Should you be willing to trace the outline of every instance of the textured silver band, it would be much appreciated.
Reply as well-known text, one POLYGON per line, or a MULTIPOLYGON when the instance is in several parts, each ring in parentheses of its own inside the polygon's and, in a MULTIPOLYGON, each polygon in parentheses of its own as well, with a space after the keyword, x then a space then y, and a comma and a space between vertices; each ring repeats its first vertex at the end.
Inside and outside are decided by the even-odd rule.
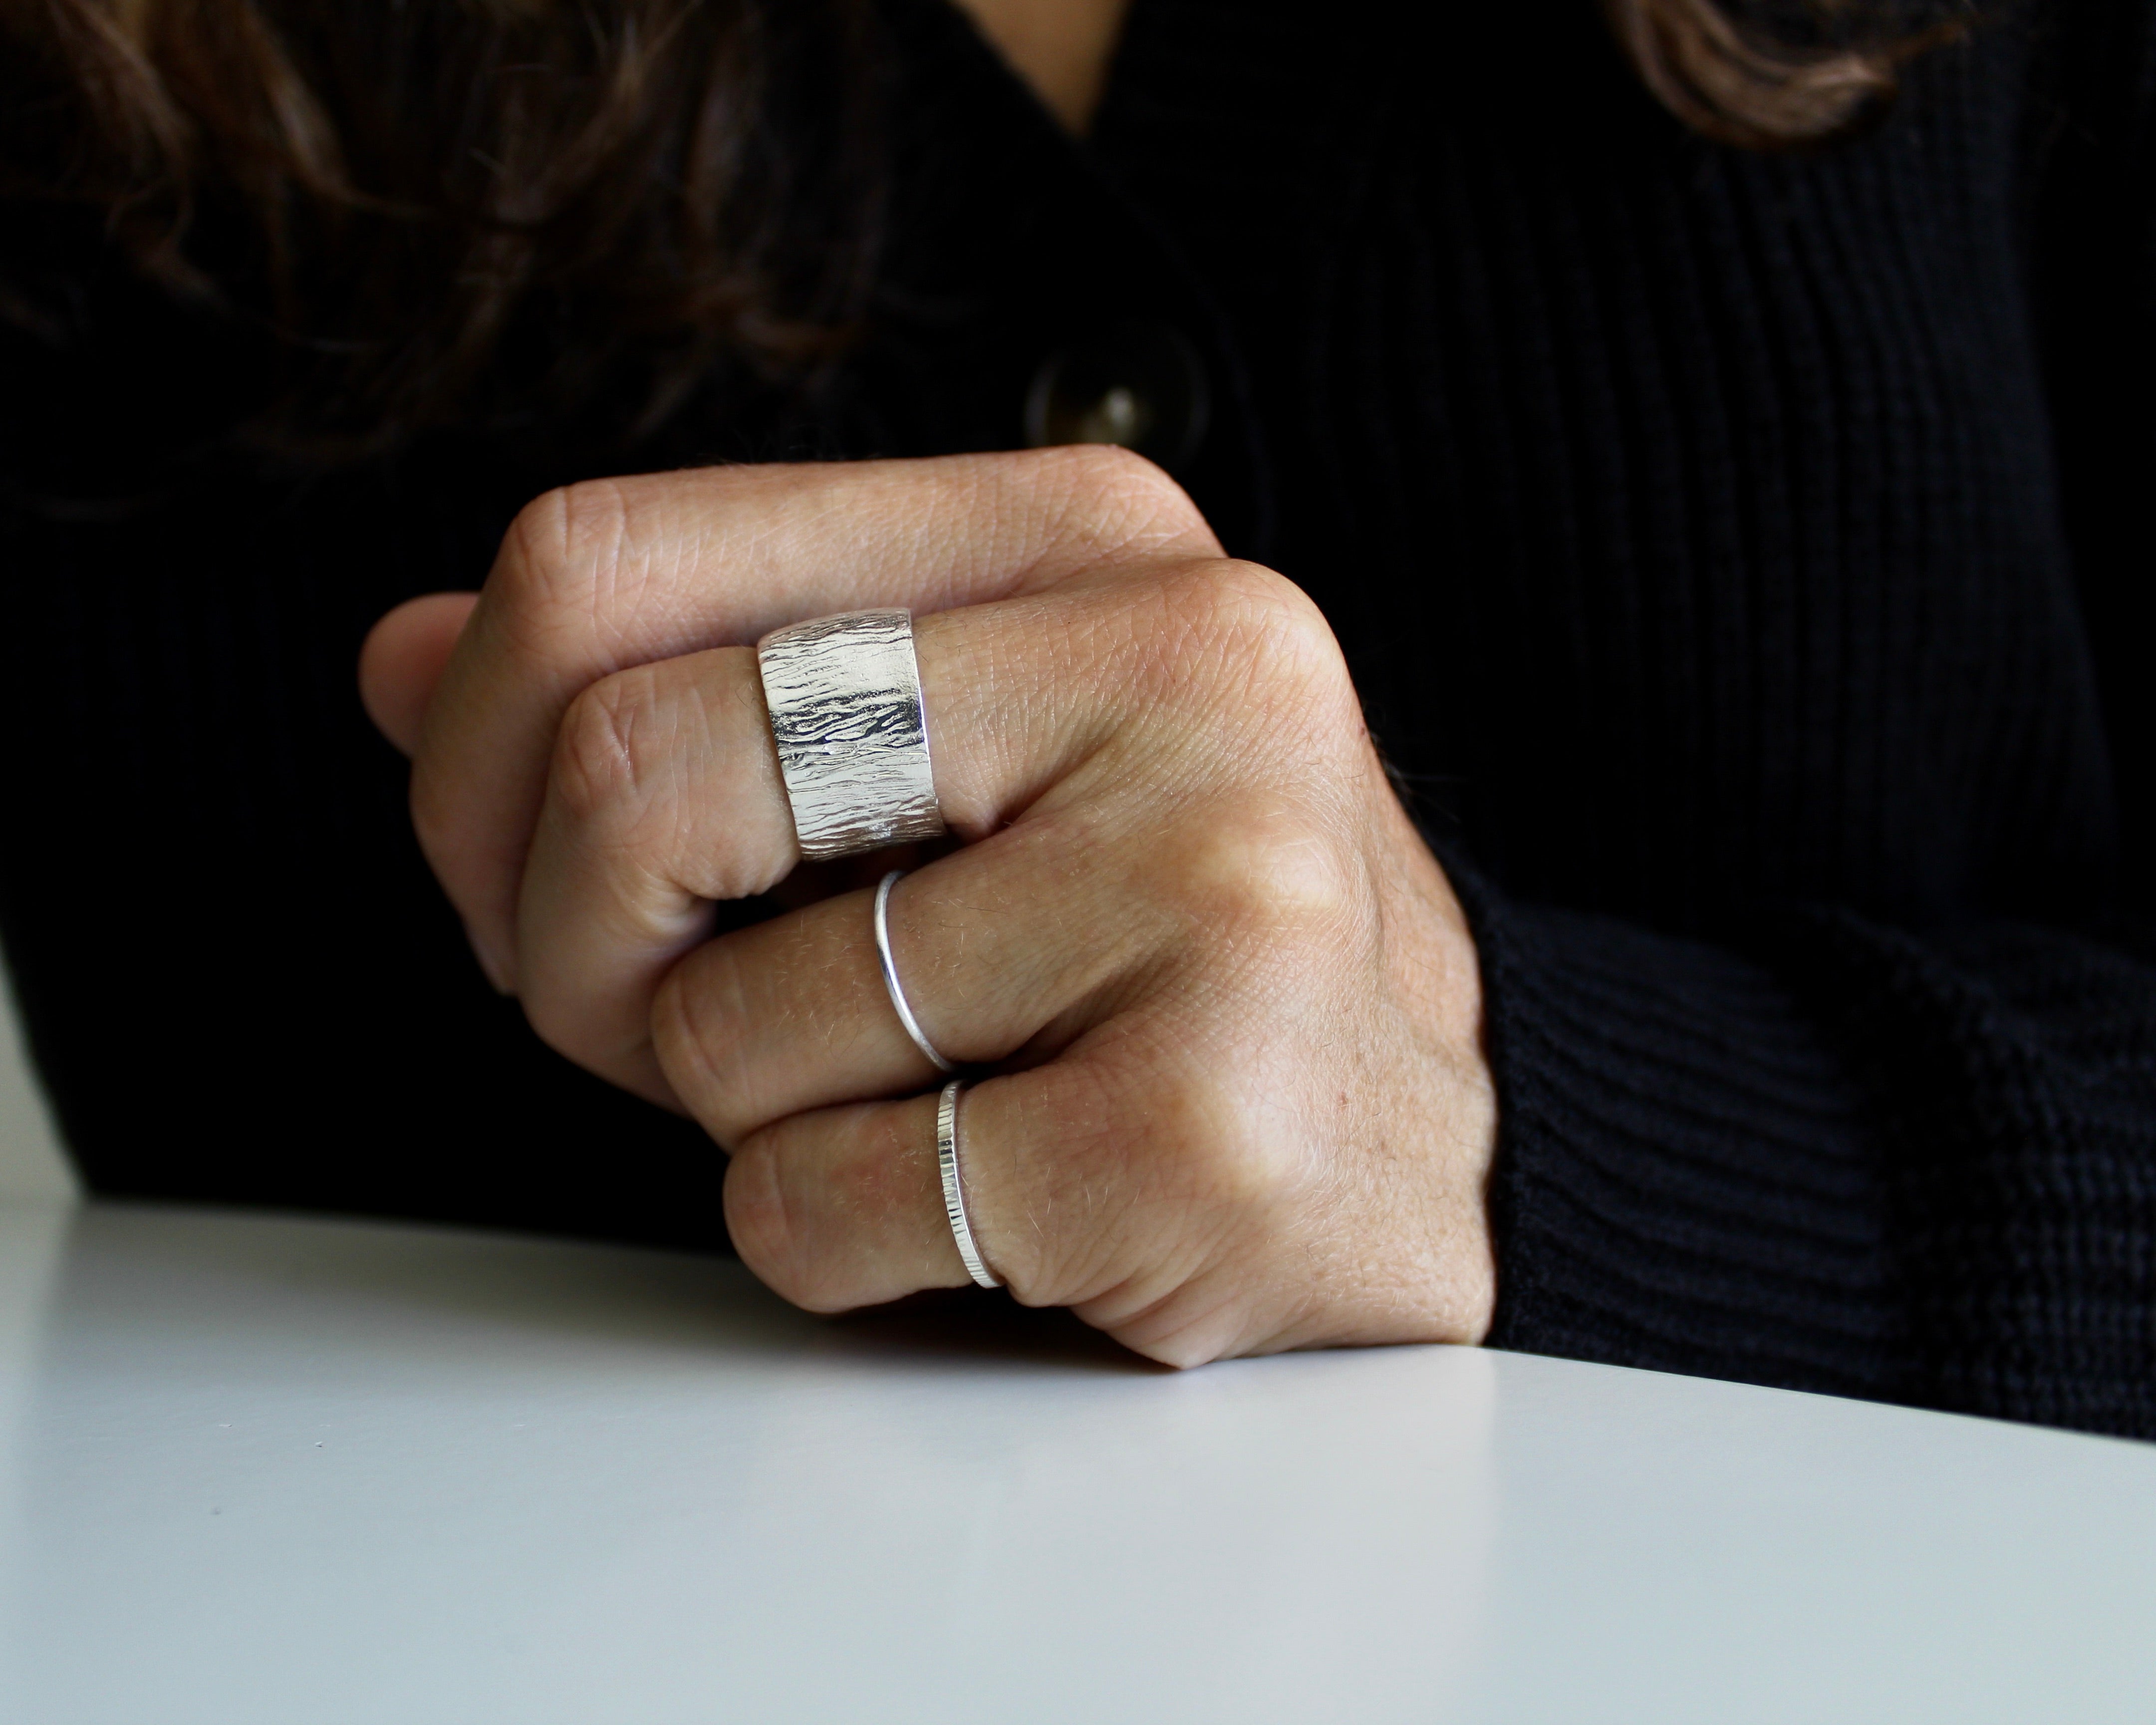
POLYGON ((945 830, 934 787, 910 612, 901 609, 877 609, 834 615, 775 630, 757 644, 765 698, 801 850, 809 859, 840 857, 941 835, 945 830))
POLYGON ((947 1075, 957 1071, 957 1065, 941 1053, 927 1038, 911 1010, 901 988, 890 940, 887 909, 891 890, 906 871, 894 870, 883 876, 875 896, 873 918, 874 936, 887 992, 900 1022, 917 1048, 939 1071, 947 1075))
POLYGON ((973 1281, 984 1288, 999 1288, 1003 1284, 986 1266, 976 1246, 966 1211, 957 1155, 957 1103, 963 1081, 954 1080, 942 1088, 939 1099, 937 1128, 937 1157, 947 1215, 960 1256, 973 1281))

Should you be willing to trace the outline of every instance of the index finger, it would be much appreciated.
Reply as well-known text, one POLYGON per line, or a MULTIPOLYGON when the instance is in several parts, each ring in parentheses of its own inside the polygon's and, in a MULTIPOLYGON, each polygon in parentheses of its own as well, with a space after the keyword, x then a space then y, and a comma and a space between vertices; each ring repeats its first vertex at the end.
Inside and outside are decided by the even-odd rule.
POLYGON ((1189 499, 1152 464, 1120 449, 1101 446, 921 460, 731 468, 589 482, 549 494, 526 509, 511 528, 427 714, 412 775, 413 816, 424 851, 497 984, 515 989, 515 916, 523 860, 541 806, 556 733, 569 702, 594 680, 631 666, 719 646, 746 644, 784 624, 858 608, 897 605, 927 613, 1050 586, 1112 559, 1218 554, 1218 544, 1189 499))

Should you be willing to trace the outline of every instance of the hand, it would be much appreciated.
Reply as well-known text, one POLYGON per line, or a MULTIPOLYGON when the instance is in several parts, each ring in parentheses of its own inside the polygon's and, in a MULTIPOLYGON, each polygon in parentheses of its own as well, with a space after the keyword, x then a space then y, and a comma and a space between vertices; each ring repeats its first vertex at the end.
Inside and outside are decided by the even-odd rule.
POLYGON ((362 662, 369 711, 414 760, 412 806, 422 842, 487 969, 554 1048, 613 1082, 693 1115, 730 1153, 726 1217, 747 1265, 791 1301, 832 1312, 968 1280, 944 1218, 933 1146, 937 1073, 902 1031, 880 979, 865 886, 713 939, 713 902, 767 891, 799 860, 751 644, 774 626, 869 605, 911 607, 939 798, 960 846, 906 876, 891 897, 891 937, 907 996, 935 1045, 993 1070, 961 1103, 965 1194, 982 1253, 1022 1302, 1068 1307, 1137 1350, 1169 1363, 1328 1343, 1481 1339, 1495 1292, 1483 1193, 1495 1131, 1475 950, 1457 901, 1388 783, 1337 646, 1317 608, 1281 576, 1225 557, 1187 497, 1153 467, 1111 449, 923 461, 702 471, 583 485, 542 498, 511 529, 483 594, 416 600, 378 624, 362 662))

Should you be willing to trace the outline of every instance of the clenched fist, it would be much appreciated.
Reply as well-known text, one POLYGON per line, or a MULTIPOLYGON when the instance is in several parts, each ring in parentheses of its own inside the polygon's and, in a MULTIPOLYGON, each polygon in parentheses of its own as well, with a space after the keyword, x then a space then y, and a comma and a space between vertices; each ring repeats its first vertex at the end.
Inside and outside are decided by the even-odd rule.
POLYGON ((1165 1363, 1332 1343, 1481 1339, 1495 1294, 1484 1194, 1495 1128, 1475 952, 1459 903, 1387 781, 1338 648, 1317 609, 1281 575, 1226 557, 1184 494, 1137 457, 1095 448, 912 462, 718 470, 586 484, 541 498, 515 524, 483 593, 414 600, 378 624, 362 662, 369 711, 414 760, 412 804, 422 843, 488 971, 552 1045, 597 1074, 698 1119, 730 1158, 726 1219, 747 1265, 789 1300, 832 1312, 968 1280, 944 1213, 935 1150, 936 1071, 900 1024, 880 973, 865 884, 715 938, 713 902, 768 891, 801 860, 752 643, 779 624, 869 606, 911 608, 938 800, 957 839, 895 888, 889 927, 906 993, 933 1045, 980 1071, 960 1105, 967 1204, 982 1255, 1021 1301, 1062 1307, 1165 1363))

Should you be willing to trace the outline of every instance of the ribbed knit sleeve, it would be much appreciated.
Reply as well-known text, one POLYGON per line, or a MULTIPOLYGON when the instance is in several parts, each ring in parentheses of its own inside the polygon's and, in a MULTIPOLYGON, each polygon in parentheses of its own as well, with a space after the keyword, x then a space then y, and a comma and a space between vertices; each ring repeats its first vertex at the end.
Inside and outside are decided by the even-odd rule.
MULTIPOLYGON (((1502 1144, 1491 1197, 1502 1271, 1495 1345, 1894 1399, 2140 1437, 2156 1437, 2156 966, 2146 933, 1990 922, 1912 932, 1834 907, 1788 911, 1725 946, 1666 937, 1625 922, 1508 901, 1455 860, 1481 944, 1502 1144)), ((2138 0, 2091 0, 2053 20, 2054 82, 2034 103, 2038 155, 2036 311, 2049 362, 2064 496, 2097 665, 2128 861, 2125 900, 2146 904, 2156 815, 2156 693, 2143 667, 2156 640, 2146 506, 2156 479, 2156 9, 2138 0)), ((2095 913, 2094 905, 2058 906, 2069 922, 2095 913)))
POLYGON ((1486 982, 1490 1055, 1500 1091, 1501 1154, 1491 1196, 1502 1280, 1493 1345, 1898 1400, 2143 1437, 2156 1436, 2156 968, 2097 942, 2047 929, 1993 927, 1925 941, 1842 914, 1794 915, 1767 939, 1770 959, 1647 933, 1618 922, 1521 906, 1470 889, 1486 982))
POLYGON ((1622 922, 1502 901, 1455 862, 1451 870, 1473 921, 1484 976, 1488 1053, 1498 1086, 1501 1150, 1491 1195, 1502 1281, 1494 1346, 1859 1394, 1887 1394, 1902 1343, 1888 1250, 1887 1193, 1877 1133, 1854 1076, 1785 984, 1764 968, 1712 946, 1650 935, 1622 922))

